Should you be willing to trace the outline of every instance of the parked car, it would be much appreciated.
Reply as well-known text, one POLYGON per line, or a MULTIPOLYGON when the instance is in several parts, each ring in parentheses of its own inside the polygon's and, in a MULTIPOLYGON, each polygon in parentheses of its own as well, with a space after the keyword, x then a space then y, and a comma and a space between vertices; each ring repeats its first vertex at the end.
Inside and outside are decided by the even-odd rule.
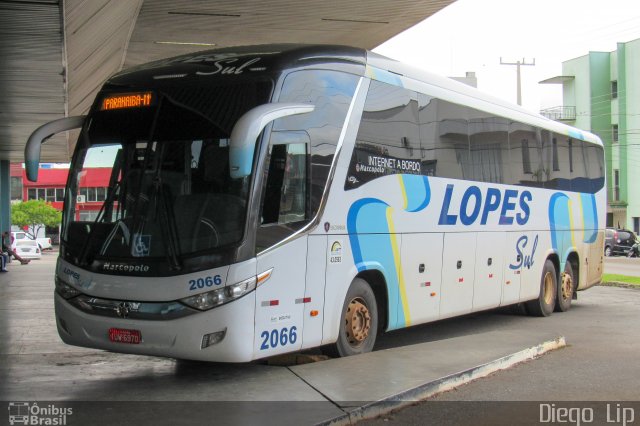
MULTIPOLYGON (((42 237, 34 239, 36 240, 41 252, 42 250, 52 250, 52 243, 51 238, 47 237, 42 237)), ((12 234, 14 245, 17 240, 21 240, 28 239, 33 240, 31 236, 25 232, 21 231, 18 231, 10 233, 12 234)))
POLYGON ((37 238, 36 241, 37 241, 39 246, 40 246, 41 251, 46 250, 51 250, 53 249, 52 242, 51 238, 47 237, 43 237, 41 238, 37 238))
POLYGON ((623 229, 607 228, 605 231, 605 243, 604 252, 605 256, 620 255, 626 255, 635 243, 637 238, 633 231, 623 229))
POLYGON ((39 246, 37 241, 33 240, 26 238, 28 239, 23 239, 14 241, 15 246, 14 250, 16 254, 25 259, 41 259, 41 250, 39 246))

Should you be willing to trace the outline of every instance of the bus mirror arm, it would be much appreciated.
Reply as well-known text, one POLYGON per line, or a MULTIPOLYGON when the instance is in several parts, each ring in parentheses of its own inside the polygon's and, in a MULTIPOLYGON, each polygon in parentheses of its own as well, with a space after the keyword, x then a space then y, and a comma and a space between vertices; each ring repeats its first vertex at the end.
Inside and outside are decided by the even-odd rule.
POLYGON ((63 118, 49 122, 37 128, 30 136, 26 144, 24 153, 25 159, 25 164, 27 179, 33 182, 37 181, 39 164, 40 160, 41 146, 48 138, 58 133, 82 127, 86 117, 83 115, 63 118))
POLYGON ((232 131, 229 146, 229 156, 230 174, 232 178, 242 178, 250 175, 253 162, 253 157, 256 139, 265 127, 271 122, 279 118, 293 115, 309 113, 315 109, 315 105, 300 103, 269 103, 261 105, 250 110, 239 118, 232 131))

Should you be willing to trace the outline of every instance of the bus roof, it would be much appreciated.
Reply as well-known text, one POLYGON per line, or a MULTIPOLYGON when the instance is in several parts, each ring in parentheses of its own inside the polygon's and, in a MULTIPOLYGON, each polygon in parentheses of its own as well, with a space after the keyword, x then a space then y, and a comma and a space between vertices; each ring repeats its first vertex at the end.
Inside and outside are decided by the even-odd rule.
POLYGON ((243 63, 238 58, 245 57, 260 58, 260 61, 242 71, 275 72, 326 62, 349 64, 353 65, 350 71, 411 89, 455 103, 465 105, 489 113, 597 144, 603 146, 601 140, 595 135, 546 118, 536 113, 482 92, 474 88, 454 80, 397 61, 370 51, 359 48, 337 45, 272 44, 239 46, 197 52, 144 64, 124 70, 110 78, 106 84, 123 85, 154 81, 183 78, 188 81, 190 74, 208 75, 217 72, 221 74, 233 75, 243 63))
POLYGON ((427 93, 451 102, 470 106, 479 110, 545 129, 579 139, 597 144, 602 146, 603 144, 599 137, 589 132, 572 127, 547 118, 539 114, 485 93, 475 88, 446 77, 441 76, 391 59, 373 52, 367 52, 367 66, 390 72, 400 78, 394 80, 402 82, 402 78, 411 80, 414 85, 422 88, 427 93))
POLYGON ((106 84, 129 84, 152 78, 157 82, 162 80, 181 79, 189 80, 196 75, 203 76, 230 76, 235 77, 244 74, 260 75, 266 73, 270 75, 291 68, 297 68, 324 62, 350 64, 355 68, 352 72, 363 74, 366 61, 366 50, 352 47, 335 45, 273 44, 230 47, 211 50, 201 51, 151 62, 132 67, 117 73, 108 80, 106 84), (252 62, 245 66, 247 60, 252 62))

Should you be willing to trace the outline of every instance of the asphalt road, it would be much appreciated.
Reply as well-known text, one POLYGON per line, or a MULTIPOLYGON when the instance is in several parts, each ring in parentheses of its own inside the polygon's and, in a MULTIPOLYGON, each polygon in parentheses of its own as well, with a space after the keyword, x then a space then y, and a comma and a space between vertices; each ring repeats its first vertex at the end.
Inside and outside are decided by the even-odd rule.
MULTIPOLYGON (((398 377, 423 374, 421 370, 452 358, 466 358, 483 348, 532 336, 541 331, 566 338, 568 347, 440 395, 435 398, 373 421, 369 424, 539 424, 541 400, 549 407, 549 413, 569 401, 585 410, 597 408, 596 414, 607 413, 606 406, 587 401, 617 401, 610 407, 614 421, 632 413, 636 424, 640 424, 640 403, 629 403, 640 399, 640 290, 597 287, 582 293, 570 312, 543 319, 498 311, 485 312, 396 331, 381 336, 373 354, 314 364, 325 379, 336 378, 336 393, 350 387, 361 392, 362 399, 376 400, 371 383, 377 383, 379 394, 398 385, 398 377), (374 379, 388 376, 394 368, 402 374, 387 381, 374 379), (386 364, 373 367, 370 358, 381 358, 386 364), (329 371, 333 364, 347 366, 347 373, 341 370, 329 371), (354 374, 356 369, 366 376, 354 374)), ((259 424, 275 424, 272 418, 282 410, 304 417, 305 421, 290 421, 286 424, 308 424, 340 414, 343 407, 323 399, 324 395, 302 380, 300 367, 273 367, 257 363, 236 366, 181 362, 167 359, 117 354, 62 345, 56 333, 51 300, 52 279, 56 253, 45 253, 43 259, 24 266, 14 263, 9 265, 10 273, 4 274, 0 302, 0 396, 7 400, 56 400, 101 401, 104 405, 116 401, 209 401, 193 409, 208 409, 200 414, 214 424, 239 424, 238 420, 228 423, 221 420, 221 408, 235 416, 244 413, 272 419, 259 424), (287 401, 295 399, 309 404, 282 407, 271 403, 283 394, 287 401), (234 396, 240 395, 243 406, 211 405, 210 401, 234 401, 234 396)), ((639 259, 606 258, 605 272, 633 274, 640 275, 639 259)), ((73 424, 88 424, 79 414, 75 413, 73 424)), ((178 410, 164 424, 185 423, 174 420, 178 410)), ((141 420, 130 419, 129 424, 149 423, 141 420)), ((585 424, 608 424, 603 422, 581 422, 585 424)), ((457 369, 445 372, 450 374, 463 370, 457 369)))
POLYGON ((614 257, 605 257, 605 263, 604 272, 610 274, 618 274, 630 276, 640 276, 640 258, 614 257))
MULTIPOLYGON (((640 424, 640 290, 610 287, 596 287, 583 292, 569 314, 556 314, 551 317, 553 325, 567 339, 567 347, 548 353, 540 358, 491 375, 396 412, 371 420, 357 423, 363 425, 421 425, 426 424, 485 425, 528 425, 546 423, 593 424, 640 424), (561 417, 563 408, 574 415, 574 421, 561 417), (566 317, 571 321, 561 322, 566 317)), ((613 261, 615 265, 627 263, 613 261)))

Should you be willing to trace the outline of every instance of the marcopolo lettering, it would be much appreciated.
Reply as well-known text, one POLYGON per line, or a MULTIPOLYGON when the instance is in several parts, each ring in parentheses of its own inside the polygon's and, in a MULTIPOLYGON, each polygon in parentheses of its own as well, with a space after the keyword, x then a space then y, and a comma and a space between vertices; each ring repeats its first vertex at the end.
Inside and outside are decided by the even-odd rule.
POLYGON ((483 192, 476 186, 468 186, 462 195, 459 208, 450 205, 456 189, 454 184, 448 184, 445 190, 438 225, 455 225, 459 222, 466 226, 472 225, 479 220, 481 225, 486 225, 490 218, 498 216, 498 225, 511 225, 515 223, 522 226, 528 222, 530 214, 530 208, 529 203, 532 199, 532 193, 527 190, 522 191, 510 189, 502 191, 498 188, 490 187, 483 192))
POLYGON ((107 271, 130 272, 148 272, 151 268, 147 265, 141 265, 119 264, 107 262, 103 264, 103 270, 107 271))

